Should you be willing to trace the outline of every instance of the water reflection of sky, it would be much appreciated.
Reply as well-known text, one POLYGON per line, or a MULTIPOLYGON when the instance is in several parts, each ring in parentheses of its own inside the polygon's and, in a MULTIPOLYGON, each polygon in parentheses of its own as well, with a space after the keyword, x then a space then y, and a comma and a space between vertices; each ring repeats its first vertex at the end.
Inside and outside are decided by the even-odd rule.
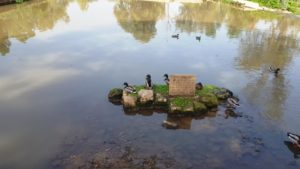
MULTIPOLYGON (((128 128, 128 134, 134 135, 135 128, 149 121, 149 128, 141 127, 138 132, 158 133, 155 138, 149 138, 149 142, 139 144, 151 145, 150 141, 161 140, 167 142, 178 136, 184 136, 177 142, 170 142, 170 149, 175 149, 187 155, 194 147, 190 146, 184 147, 178 143, 186 141, 182 138, 197 138, 201 144, 205 142, 199 133, 209 136, 220 132, 222 124, 229 128, 235 128, 234 124, 223 122, 218 117, 201 120, 193 119, 186 120, 191 131, 180 131, 172 134, 162 130, 160 123, 165 116, 155 114, 147 118, 143 116, 125 116, 120 107, 114 106, 107 102, 106 96, 110 88, 120 86, 125 81, 135 84, 143 83, 144 74, 151 73, 155 82, 162 83, 163 73, 194 73, 200 81, 229 88, 239 95, 245 113, 251 113, 256 119, 255 125, 264 129, 260 134, 265 134, 269 138, 264 138, 269 144, 268 152, 285 154, 281 134, 287 130, 298 132, 300 118, 297 114, 299 97, 299 79, 297 75, 299 64, 299 20, 286 16, 274 16, 268 13, 246 13, 221 5, 208 2, 200 5, 172 3, 168 5, 161 3, 122 1, 100 1, 88 3, 88 7, 69 1, 63 1, 62 5, 51 1, 42 1, 44 3, 24 3, 24 9, 8 9, 24 17, 26 21, 36 26, 22 22, 18 24, 22 31, 12 25, 19 21, 16 16, 8 17, 0 8, 1 40, 0 75, 0 160, 0 167, 17 168, 29 168, 47 165, 48 160, 60 151, 64 139, 77 135, 91 135, 100 140, 107 135, 94 132, 104 132, 103 128, 110 132, 109 136, 114 137, 117 131, 128 128), (277 78, 265 71, 270 64, 284 68, 282 76, 277 78), (170 38, 173 33, 180 33, 180 40, 170 38), (196 34, 202 36, 200 43, 195 38, 196 34), (52 10, 55 11, 47 20, 47 13, 52 10), (32 18, 33 14, 38 15, 36 20, 32 18), (7 26, 1 26, 5 23, 12 23, 7 26), (271 130, 275 133, 263 133, 271 130), (46 9, 41 12, 39 8, 46 9), (270 141, 275 139, 280 141, 270 141)), ((222 136, 232 138, 228 140, 210 141, 210 144, 216 143, 230 145, 229 147, 216 149, 237 153, 243 150, 236 135, 225 130, 222 136)), ((213 163, 217 166, 222 166, 224 159, 218 156, 202 163, 213 163)), ((288 158, 278 155, 276 157, 284 161, 288 158)), ((270 159, 265 153, 261 159, 270 159)), ((209 153, 212 146, 208 146, 205 150, 209 153)), ((244 121, 240 120, 238 124, 243 125, 244 121)), ((194 145, 194 140, 187 144, 194 145)))

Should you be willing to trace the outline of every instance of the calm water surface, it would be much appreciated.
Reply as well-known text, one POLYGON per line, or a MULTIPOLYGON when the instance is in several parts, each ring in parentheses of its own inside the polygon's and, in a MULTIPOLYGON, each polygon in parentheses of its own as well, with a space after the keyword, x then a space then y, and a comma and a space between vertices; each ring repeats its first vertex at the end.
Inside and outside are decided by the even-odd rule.
POLYGON ((260 12, 245 12, 223 4, 211 2, 195 3, 169 3, 144 1, 114 0, 33 0, 27 3, 0 7, 0 169, 59 168, 196 168, 246 168, 250 169, 257 168, 290 169, 299 168, 300 162, 285 144, 287 130, 300 134, 300 80, 299 76, 300 58, 300 19, 292 16, 260 12), (133 84, 142 84, 146 73, 152 74, 155 83, 163 83, 162 74, 167 73, 195 74, 201 82, 229 88, 240 97, 241 106, 236 110, 244 115, 238 118, 226 117, 222 108, 217 113, 210 113, 202 117, 171 119, 180 122, 180 130, 167 130, 161 126, 162 121, 168 118, 166 114, 155 112, 125 113, 121 106, 116 106, 108 102, 107 95, 110 88, 120 87, 125 80, 133 84), (277 78, 266 70, 271 65, 282 68, 282 72, 277 78), (170 35, 180 33, 180 39, 172 39, 170 35), (199 35, 202 37, 200 42, 194 38, 199 35))

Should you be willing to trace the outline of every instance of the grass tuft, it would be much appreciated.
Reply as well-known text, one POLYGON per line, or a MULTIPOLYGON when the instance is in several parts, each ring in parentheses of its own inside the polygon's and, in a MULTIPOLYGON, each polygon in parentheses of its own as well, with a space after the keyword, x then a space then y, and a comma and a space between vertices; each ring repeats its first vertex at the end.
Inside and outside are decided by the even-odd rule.
POLYGON ((201 96, 209 94, 213 94, 214 92, 215 91, 219 89, 219 88, 213 85, 204 85, 202 90, 196 90, 196 95, 201 96))
POLYGON ((177 98, 172 99, 171 103, 172 101, 172 105, 173 104, 176 106, 183 108, 190 107, 188 106, 193 106, 193 99, 189 98, 179 97, 175 97, 177 98))
POLYGON ((157 84, 153 86, 155 87, 153 88, 155 93, 159 93, 164 95, 168 95, 169 91, 169 87, 166 85, 157 84))

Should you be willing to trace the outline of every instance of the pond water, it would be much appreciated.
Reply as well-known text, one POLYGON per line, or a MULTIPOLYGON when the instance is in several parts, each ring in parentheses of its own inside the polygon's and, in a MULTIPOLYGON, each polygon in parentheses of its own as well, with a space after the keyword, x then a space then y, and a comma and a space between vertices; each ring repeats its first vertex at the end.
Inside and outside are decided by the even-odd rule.
POLYGON ((175 2, 169 3, 149 1, 113 0, 34 0, 18 5, 0 6, 0 169, 55 168, 217 168, 260 168, 287 169, 299 168, 300 162, 296 152, 288 146, 286 132, 288 131, 300 134, 300 84, 299 71, 300 65, 300 19, 293 16, 263 12, 246 12, 227 5, 215 2, 175 2), (163 74, 195 74, 198 80, 205 84, 213 84, 231 89, 240 99, 241 106, 236 110, 241 113, 242 117, 226 117, 223 109, 200 117, 190 117, 174 119, 180 123, 180 130, 168 130, 161 126, 164 119, 171 118, 162 112, 125 113, 122 107, 111 104, 106 97, 110 89, 116 87, 121 87, 124 81, 134 84, 143 84, 145 74, 152 74, 154 83, 163 83, 163 74), (267 70, 271 65, 283 69, 277 78, 267 70), (180 37, 176 40, 170 36, 178 33, 180 37), (195 36, 201 36, 201 40, 197 41, 195 36))

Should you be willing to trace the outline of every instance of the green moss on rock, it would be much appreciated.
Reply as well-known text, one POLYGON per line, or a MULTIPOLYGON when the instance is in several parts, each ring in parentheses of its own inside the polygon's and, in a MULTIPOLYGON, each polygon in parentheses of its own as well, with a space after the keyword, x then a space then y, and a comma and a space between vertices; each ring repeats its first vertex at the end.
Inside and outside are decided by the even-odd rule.
POLYGON ((119 88, 115 88, 111 90, 110 91, 108 95, 108 97, 110 101, 115 101, 113 102, 117 101, 121 101, 123 92, 123 90, 119 88))
POLYGON ((194 108, 195 113, 203 113, 207 111, 207 108, 204 103, 197 101, 195 101, 193 102, 194 108))
POLYGON ((170 103, 169 108, 171 113, 185 113, 194 112, 193 101, 193 99, 191 98, 178 97, 170 99, 170 103))
POLYGON ((217 107, 219 103, 218 100, 218 99, 215 95, 211 93, 206 93, 208 94, 204 94, 197 97, 196 100, 201 102, 205 104, 207 108, 217 107))
POLYGON ((200 97, 208 95, 214 95, 220 100, 224 100, 231 96, 232 96, 232 92, 229 90, 224 88, 220 88, 213 85, 205 85, 202 90, 196 90, 196 96, 202 96, 200 97))
POLYGON ((215 91, 220 89, 220 88, 213 85, 204 85, 202 90, 196 90, 196 95, 198 96, 202 96, 207 94, 211 94, 215 92, 215 91))
POLYGON ((179 115, 191 115, 195 114, 204 113, 209 109, 218 107, 220 101, 224 100, 233 95, 233 94, 230 90, 212 85, 204 85, 201 90, 196 90, 196 96, 191 98, 192 97, 179 97, 169 98, 169 87, 166 85, 159 84, 153 86, 153 91, 144 89, 144 85, 135 85, 136 93, 132 94, 128 94, 121 89, 116 88, 111 90, 108 96, 111 102, 114 99, 123 100, 123 105, 125 109, 134 110, 154 109, 154 108, 167 110, 168 108, 170 114, 179 115))

